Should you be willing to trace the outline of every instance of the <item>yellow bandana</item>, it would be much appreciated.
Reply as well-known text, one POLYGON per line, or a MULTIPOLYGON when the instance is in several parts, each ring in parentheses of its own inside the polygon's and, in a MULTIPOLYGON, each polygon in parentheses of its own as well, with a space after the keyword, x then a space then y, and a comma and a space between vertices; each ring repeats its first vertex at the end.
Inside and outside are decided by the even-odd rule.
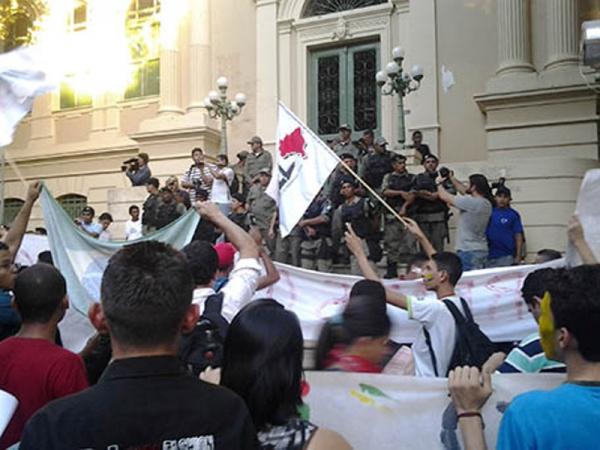
POLYGON ((548 359, 556 359, 555 334, 555 326, 551 306, 551 296, 549 292, 546 292, 541 301, 541 311, 539 321, 539 329, 541 344, 545 354, 548 359))

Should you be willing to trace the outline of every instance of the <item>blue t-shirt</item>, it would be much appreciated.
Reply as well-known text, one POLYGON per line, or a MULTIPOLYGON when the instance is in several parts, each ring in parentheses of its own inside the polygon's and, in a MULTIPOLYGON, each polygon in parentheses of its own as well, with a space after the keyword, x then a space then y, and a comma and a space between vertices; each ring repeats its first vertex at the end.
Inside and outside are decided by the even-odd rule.
POLYGON ((0 289, 0 325, 11 325, 20 323, 20 318, 18 314, 11 306, 12 296, 10 292, 2 289, 0 289))
POLYGON ((88 224, 81 222, 81 227, 89 233, 94 233, 99 235, 103 230, 101 224, 92 222, 88 224))
POLYGON ((515 256, 516 248, 515 235, 519 233, 523 233, 523 227, 519 213, 510 207, 506 208, 500 208, 494 207, 486 232, 486 235, 488 240, 489 258, 493 259, 506 256, 515 256))
POLYGON ((560 450, 570 449, 577 450, 595 450, 599 448, 598 427, 600 423, 600 386, 588 386, 568 383, 550 391, 532 391, 517 396, 512 402, 504 414, 500 427, 496 450, 517 450, 521 449, 560 450))

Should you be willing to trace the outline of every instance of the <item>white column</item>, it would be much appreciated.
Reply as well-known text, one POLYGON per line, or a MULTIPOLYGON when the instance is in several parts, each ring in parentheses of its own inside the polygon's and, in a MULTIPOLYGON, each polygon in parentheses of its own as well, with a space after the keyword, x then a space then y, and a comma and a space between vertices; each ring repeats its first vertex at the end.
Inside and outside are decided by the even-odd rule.
POLYGON ((579 0, 546 0, 546 22, 547 58, 545 66, 545 70, 553 69, 566 66, 576 66, 578 63, 578 43, 579 37, 578 20, 579 0))
POLYGON ((210 85, 212 77, 211 62, 211 52, 210 39, 211 33, 210 22, 211 0, 190 0, 190 33, 189 56, 189 102, 187 108, 188 112, 202 111, 201 104, 211 88, 210 85))
POLYGON ((181 106, 181 85, 179 76, 180 74, 180 57, 179 50, 173 49, 163 48, 160 53, 160 98, 159 115, 178 115, 183 113, 181 106))
POLYGON ((256 41, 257 64, 256 73, 257 80, 256 91, 256 132, 268 143, 274 139, 277 117, 278 82, 277 65, 277 6, 278 0, 256 0, 256 26, 257 30, 256 41))
POLYGON ((530 20, 529 0, 498 0, 498 36, 499 66, 496 73, 498 74, 532 72, 534 69, 531 63, 530 20))
POLYGON ((292 20, 289 20, 284 23, 279 23, 279 69, 280 93, 279 98, 287 105, 293 107, 294 103, 293 94, 294 91, 293 86, 298 82, 295 76, 293 67, 291 42, 292 24, 292 20))

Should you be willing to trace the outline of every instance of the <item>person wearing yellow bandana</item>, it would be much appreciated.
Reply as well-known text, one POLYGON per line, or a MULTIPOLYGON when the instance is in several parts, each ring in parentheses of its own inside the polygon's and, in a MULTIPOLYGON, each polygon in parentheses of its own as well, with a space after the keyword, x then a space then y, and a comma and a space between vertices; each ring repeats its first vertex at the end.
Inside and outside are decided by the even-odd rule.
MULTIPOLYGON (((499 430, 497 450, 541 449, 548 450, 570 449, 585 450, 598 448, 597 428, 600 421, 600 264, 582 266, 558 272, 541 301, 539 327, 541 342, 547 358, 565 362, 567 369, 566 383, 550 391, 531 391, 515 397, 504 414, 499 430)), ((490 373, 480 374, 476 368, 463 367, 451 372, 449 376, 449 388, 458 413, 462 414, 461 427, 466 448, 470 450, 486 449, 480 410, 492 392, 490 373)))

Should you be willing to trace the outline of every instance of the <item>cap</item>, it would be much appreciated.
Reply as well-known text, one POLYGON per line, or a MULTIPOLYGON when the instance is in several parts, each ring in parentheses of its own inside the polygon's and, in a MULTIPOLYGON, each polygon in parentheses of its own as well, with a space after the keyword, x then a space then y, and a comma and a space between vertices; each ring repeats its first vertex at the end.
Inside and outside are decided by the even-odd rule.
POLYGON ((218 256, 218 263, 219 269, 223 269, 233 265, 235 253, 237 252, 236 248, 230 243, 219 243, 213 246, 218 256))
POLYGON ((252 144, 257 143, 261 144, 263 143, 262 139, 258 136, 254 136, 249 140, 248 139, 247 144, 252 144))
POLYGON ((341 125, 340 125, 338 129, 338 131, 343 130, 343 129, 351 131, 351 127, 346 123, 345 123, 341 125))
POLYGON ((429 153, 423 158, 423 162, 427 161, 429 159, 433 159, 438 162, 439 162, 439 158, 435 155, 433 153, 429 153))
POLYGON ((344 153, 340 155, 340 159, 344 160, 345 159, 351 159, 356 160, 356 158, 353 154, 349 153, 344 153))
POLYGON ((265 174, 271 176, 271 170, 268 168, 263 168, 258 171, 258 174, 265 174))
POLYGON ((383 137, 379 137, 375 140, 375 144, 380 145, 378 146, 383 146, 388 145, 388 144, 387 140, 383 137))
POLYGON ((93 216, 95 213, 94 209, 92 207, 88 206, 87 206, 82 209, 81 214, 91 214, 93 216))
POLYGON ((245 150, 244 150, 242 151, 241 151, 236 155, 238 159, 242 160, 247 158, 249 154, 249 152, 245 150))

